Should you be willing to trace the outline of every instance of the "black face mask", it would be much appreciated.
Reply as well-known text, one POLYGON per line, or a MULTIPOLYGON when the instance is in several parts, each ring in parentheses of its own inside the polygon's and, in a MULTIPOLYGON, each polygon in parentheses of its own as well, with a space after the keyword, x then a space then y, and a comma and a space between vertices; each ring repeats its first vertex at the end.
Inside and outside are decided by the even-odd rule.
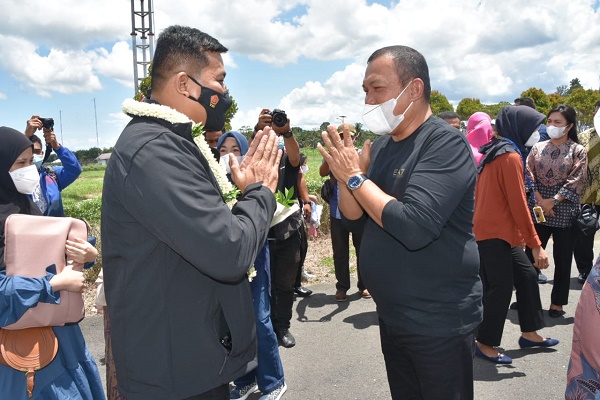
POLYGON ((201 92, 200 97, 197 99, 192 96, 187 97, 201 104, 205 110, 207 115, 206 122, 203 124, 205 131, 218 131, 223 130, 225 122, 225 114, 232 104, 232 101, 227 90, 224 94, 222 94, 212 89, 203 86, 192 77, 188 75, 188 77, 202 89, 201 92))

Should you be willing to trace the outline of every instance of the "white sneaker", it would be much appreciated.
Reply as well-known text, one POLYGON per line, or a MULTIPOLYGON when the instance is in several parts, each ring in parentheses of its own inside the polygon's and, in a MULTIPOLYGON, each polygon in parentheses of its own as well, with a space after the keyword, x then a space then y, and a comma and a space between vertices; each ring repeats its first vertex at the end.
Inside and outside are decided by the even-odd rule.
POLYGON ((233 400, 244 400, 246 399, 253 393, 258 389, 257 383, 255 382, 240 388, 236 388, 231 391, 230 392, 230 399, 233 400))
POLYGON ((308 273, 309 272, 303 271, 302 274, 303 277, 307 279, 312 279, 316 277, 316 275, 308 273))
POLYGON ((259 399, 260 400, 280 400, 283 395, 286 391, 287 390, 287 386, 285 382, 280 386, 275 389, 271 392, 267 394, 262 395, 259 399))

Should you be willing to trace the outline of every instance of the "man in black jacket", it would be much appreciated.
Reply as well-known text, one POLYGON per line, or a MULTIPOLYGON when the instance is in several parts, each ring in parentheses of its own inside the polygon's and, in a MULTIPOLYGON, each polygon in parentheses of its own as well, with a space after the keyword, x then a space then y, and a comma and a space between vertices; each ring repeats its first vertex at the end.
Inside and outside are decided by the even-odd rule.
POLYGON ((171 26, 158 38, 152 72, 152 98, 142 103, 130 100, 123 103, 123 110, 133 118, 119 138, 106 171, 103 191, 102 222, 104 281, 111 326, 112 346, 120 392, 128 399, 229 399, 228 383, 256 366, 256 340, 252 302, 246 273, 265 241, 276 204, 274 195, 281 152, 277 152, 277 137, 266 128, 258 134, 242 165, 232 160, 232 177, 242 195, 231 208, 231 192, 202 135, 195 144, 192 134, 192 124, 201 122, 205 131, 222 130, 226 111, 231 104, 224 82, 225 74, 221 53, 228 51, 217 40, 194 28, 171 26))

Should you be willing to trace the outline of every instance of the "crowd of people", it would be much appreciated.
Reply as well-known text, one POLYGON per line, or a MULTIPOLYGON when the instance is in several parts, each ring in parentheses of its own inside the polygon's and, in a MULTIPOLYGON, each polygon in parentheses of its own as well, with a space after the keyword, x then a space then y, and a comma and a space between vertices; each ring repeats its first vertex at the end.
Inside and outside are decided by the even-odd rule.
MULTIPOLYGON (((457 113, 434 116, 430 106, 431 86, 426 58, 407 46, 390 46, 376 50, 368 59, 363 84, 365 95, 363 121, 379 138, 356 149, 354 128, 347 124, 328 127, 317 147, 323 158, 318 174, 331 180, 329 203, 331 238, 336 280, 334 300, 344 302, 350 289, 350 238, 357 255, 357 287, 361 297, 376 302, 381 344, 391 395, 395 399, 473 399, 473 357, 499 365, 514 362, 499 349, 509 307, 517 309, 521 335, 517 344, 522 348, 557 346, 560 340, 539 334, 544 327, 544 308, 538 285, 547 281, 543 272, 551 264, 545 248, 553 238, 554 281, 546 313, 552 318, 563 318, 569 298, 571 263, 574 255, 583 289, 576 313, 566 398, 593 398, 600 390, 600 353, 595 339, 600 320, 598 301, 600 261, 593 265, 594 232, 581 232, 573 222, 587 203, 600 212, 600 137, 597 133, 600 101, 596 104, 595 127, 578 134, 577 113, 570 105, 559 105, 542 115, 531 99, 521 97, 494 117, 478 111, 467 120, 464 134, 457 113), (517 302, 509 304, 515 287, 517 302)), ((190 27, 172 26, 160 33, 153 61, 151 97, 141 101, 125 100, 122 110, 132 118, 117 141, 105 173, 101 217, 103 266, 98 303, 104 313, 108 399, 195 399, 242 400, 259 390, 262 400, 280 400, 288 390, 279 348, 296 346, 291 324, 294 296, 311 296, 311 290, 302 286, 303 266, 308 247, 307 230, 314 216, 316 198, 308 192, 305 178, 308 168, 285 112, 262 109, 250 141, 237 131, 224 132, 225 113, 232 103, 225 85, 224 47, 217 39, 190 27)), ((61 145, 45 120, 34 114, 23 133, 4 127, 0 128, 0 237, 5 238, 4 223, 12 213, 65 218, 60 192, 82 173, 75 155, 61 145), (37 130, 43 130, 47 153, 54 151, 63 164, 49 169, 37 130)), ((5 335, 0 335, 0 399, 104 399, 106 395, 96 366, 77 323, 49 327, 59 346, 50 360, 39 361, 35 371, 21 372, 7 361, 5 335)), ((60 293, 83 291, 83 272, 70 266, 73 262, 92 265, 98 253, 91 239, 81 238, 64 242, 67 266, 59 272, 48 267, 45 277, 31 278, 11 275, 4 263, 4 239, 0 245, 0 305, 0 334, 39 303, 60 304, 60 293)))

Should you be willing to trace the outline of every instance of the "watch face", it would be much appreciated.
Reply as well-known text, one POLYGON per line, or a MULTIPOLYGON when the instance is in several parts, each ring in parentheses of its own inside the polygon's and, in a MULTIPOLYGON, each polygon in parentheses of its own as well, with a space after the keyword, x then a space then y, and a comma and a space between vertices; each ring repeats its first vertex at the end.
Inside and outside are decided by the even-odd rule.
POLYGON ((359 187, 363 180, 363 178, 362 177, 357 175, 358 176, 353 176, 349 179, 347 184, 350 189, 355 189, 359 187))

